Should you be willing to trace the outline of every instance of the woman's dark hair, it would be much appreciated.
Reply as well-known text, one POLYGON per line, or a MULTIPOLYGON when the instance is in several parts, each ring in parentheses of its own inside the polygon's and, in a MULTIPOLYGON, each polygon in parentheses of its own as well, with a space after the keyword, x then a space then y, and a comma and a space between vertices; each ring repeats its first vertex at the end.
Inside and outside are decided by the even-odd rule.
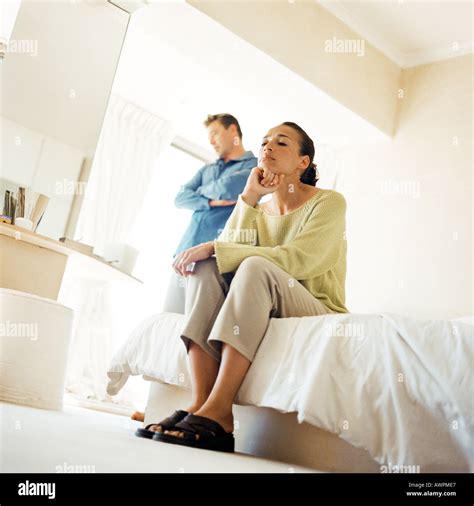
POLYGON ((292 128, 298 132, 300 137, 300 156, 309 156, 310 162, 308 166, 302 174, 300 178, 301 182, 308 185, 315 186, 318 180, 317 167, 313 161, 315 152, 314 144, 312 140, 308 135, 300 126, 295 123, 291 122, 284 122, 283 125, 287 126, 292 128))
POLYGON ((225 129, 228 129, 231 124, 235 125, 236 127, 239 138, 242 139, 242 133, 241 128, 237 119, 233 116, 229 114, 225 113, 219 114, 212 114, 214 115, 209 114, 203 124, 207 127, 214 121, 219 121, 223 125, 225 129))

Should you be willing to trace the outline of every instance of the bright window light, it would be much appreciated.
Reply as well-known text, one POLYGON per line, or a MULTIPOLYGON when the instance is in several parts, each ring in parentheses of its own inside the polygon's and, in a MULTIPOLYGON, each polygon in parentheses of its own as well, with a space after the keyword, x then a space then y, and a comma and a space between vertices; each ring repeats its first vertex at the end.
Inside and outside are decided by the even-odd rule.
POLYGON ((142 208, 139 212, 129 243, 141 252, 133 274, 144 281, 145 288, 151 297, 147 297, 150 308, 149 314, 160 312, 164 299, 169 278, 172 272, 173 255, 191 219, 192 210, 177 209, 174 204, 175 197, 179 191, 181 186, 192 178, 198 169, 204 165, 203 161, 175 147, 170 145, 161 155, 158 159, 151 183, 142 208))

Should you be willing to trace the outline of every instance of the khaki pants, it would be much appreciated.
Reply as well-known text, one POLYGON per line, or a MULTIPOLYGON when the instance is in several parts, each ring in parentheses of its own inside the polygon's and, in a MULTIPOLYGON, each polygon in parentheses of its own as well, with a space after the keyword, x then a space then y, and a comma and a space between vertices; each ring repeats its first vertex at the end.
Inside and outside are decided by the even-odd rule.
POLYGON ((334 313, 317 299, 300 283, 273 263, 255 255, 244 260, 234 274, 220 275, 214 257, 196 263, 194 274, 186 278, 178 276, 171 282, 165 307, 179 309, 184 299, 185 322, 181 337, 188 351, 191 340, 196 343, 219 362, 221 353, 222 343, 227 343, 252 362, 267 329, 270 318, 313 316, 334 313))

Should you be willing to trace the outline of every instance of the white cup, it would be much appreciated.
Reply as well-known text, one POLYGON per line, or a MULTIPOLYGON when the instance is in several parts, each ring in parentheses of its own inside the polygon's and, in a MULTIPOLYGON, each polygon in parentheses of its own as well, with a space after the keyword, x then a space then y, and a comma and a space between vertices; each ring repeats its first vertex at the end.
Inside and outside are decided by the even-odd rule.
POLYGON ((31 220, 21 217, 16 217, 15 220, 14 224, 15 226, 29 230, 33 230, 33 223, 31 220))

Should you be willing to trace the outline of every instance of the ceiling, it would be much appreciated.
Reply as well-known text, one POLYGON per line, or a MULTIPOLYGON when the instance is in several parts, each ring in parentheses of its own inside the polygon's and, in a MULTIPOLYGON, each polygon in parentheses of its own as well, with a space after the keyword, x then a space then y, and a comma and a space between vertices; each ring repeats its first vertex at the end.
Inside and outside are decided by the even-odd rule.
POLYGON ((428 0, 422 1, 400 0, 366 1, 355 0, 351 1, 319 0, 319 4, 332 13, 357 33, 364 38, 401 67, 405 68, 465 54, 473 51, 473 16, 474 4, 470 1, 438 1, 428 0))
POLYGON ((203 121, 208 113, 229 112, 238 118, 242 126, 245 148, 257 151, 261 140, 269 128, 284 121, 296 121, 319 143, 344 143, 348 141, 386 138, 380 131, 307 81, 187 3, 157 2, 138 11, 132 16, 117 71, 113 92, 159 116, 173 121, 179 135, 205 148, 209 147, 203 121))

